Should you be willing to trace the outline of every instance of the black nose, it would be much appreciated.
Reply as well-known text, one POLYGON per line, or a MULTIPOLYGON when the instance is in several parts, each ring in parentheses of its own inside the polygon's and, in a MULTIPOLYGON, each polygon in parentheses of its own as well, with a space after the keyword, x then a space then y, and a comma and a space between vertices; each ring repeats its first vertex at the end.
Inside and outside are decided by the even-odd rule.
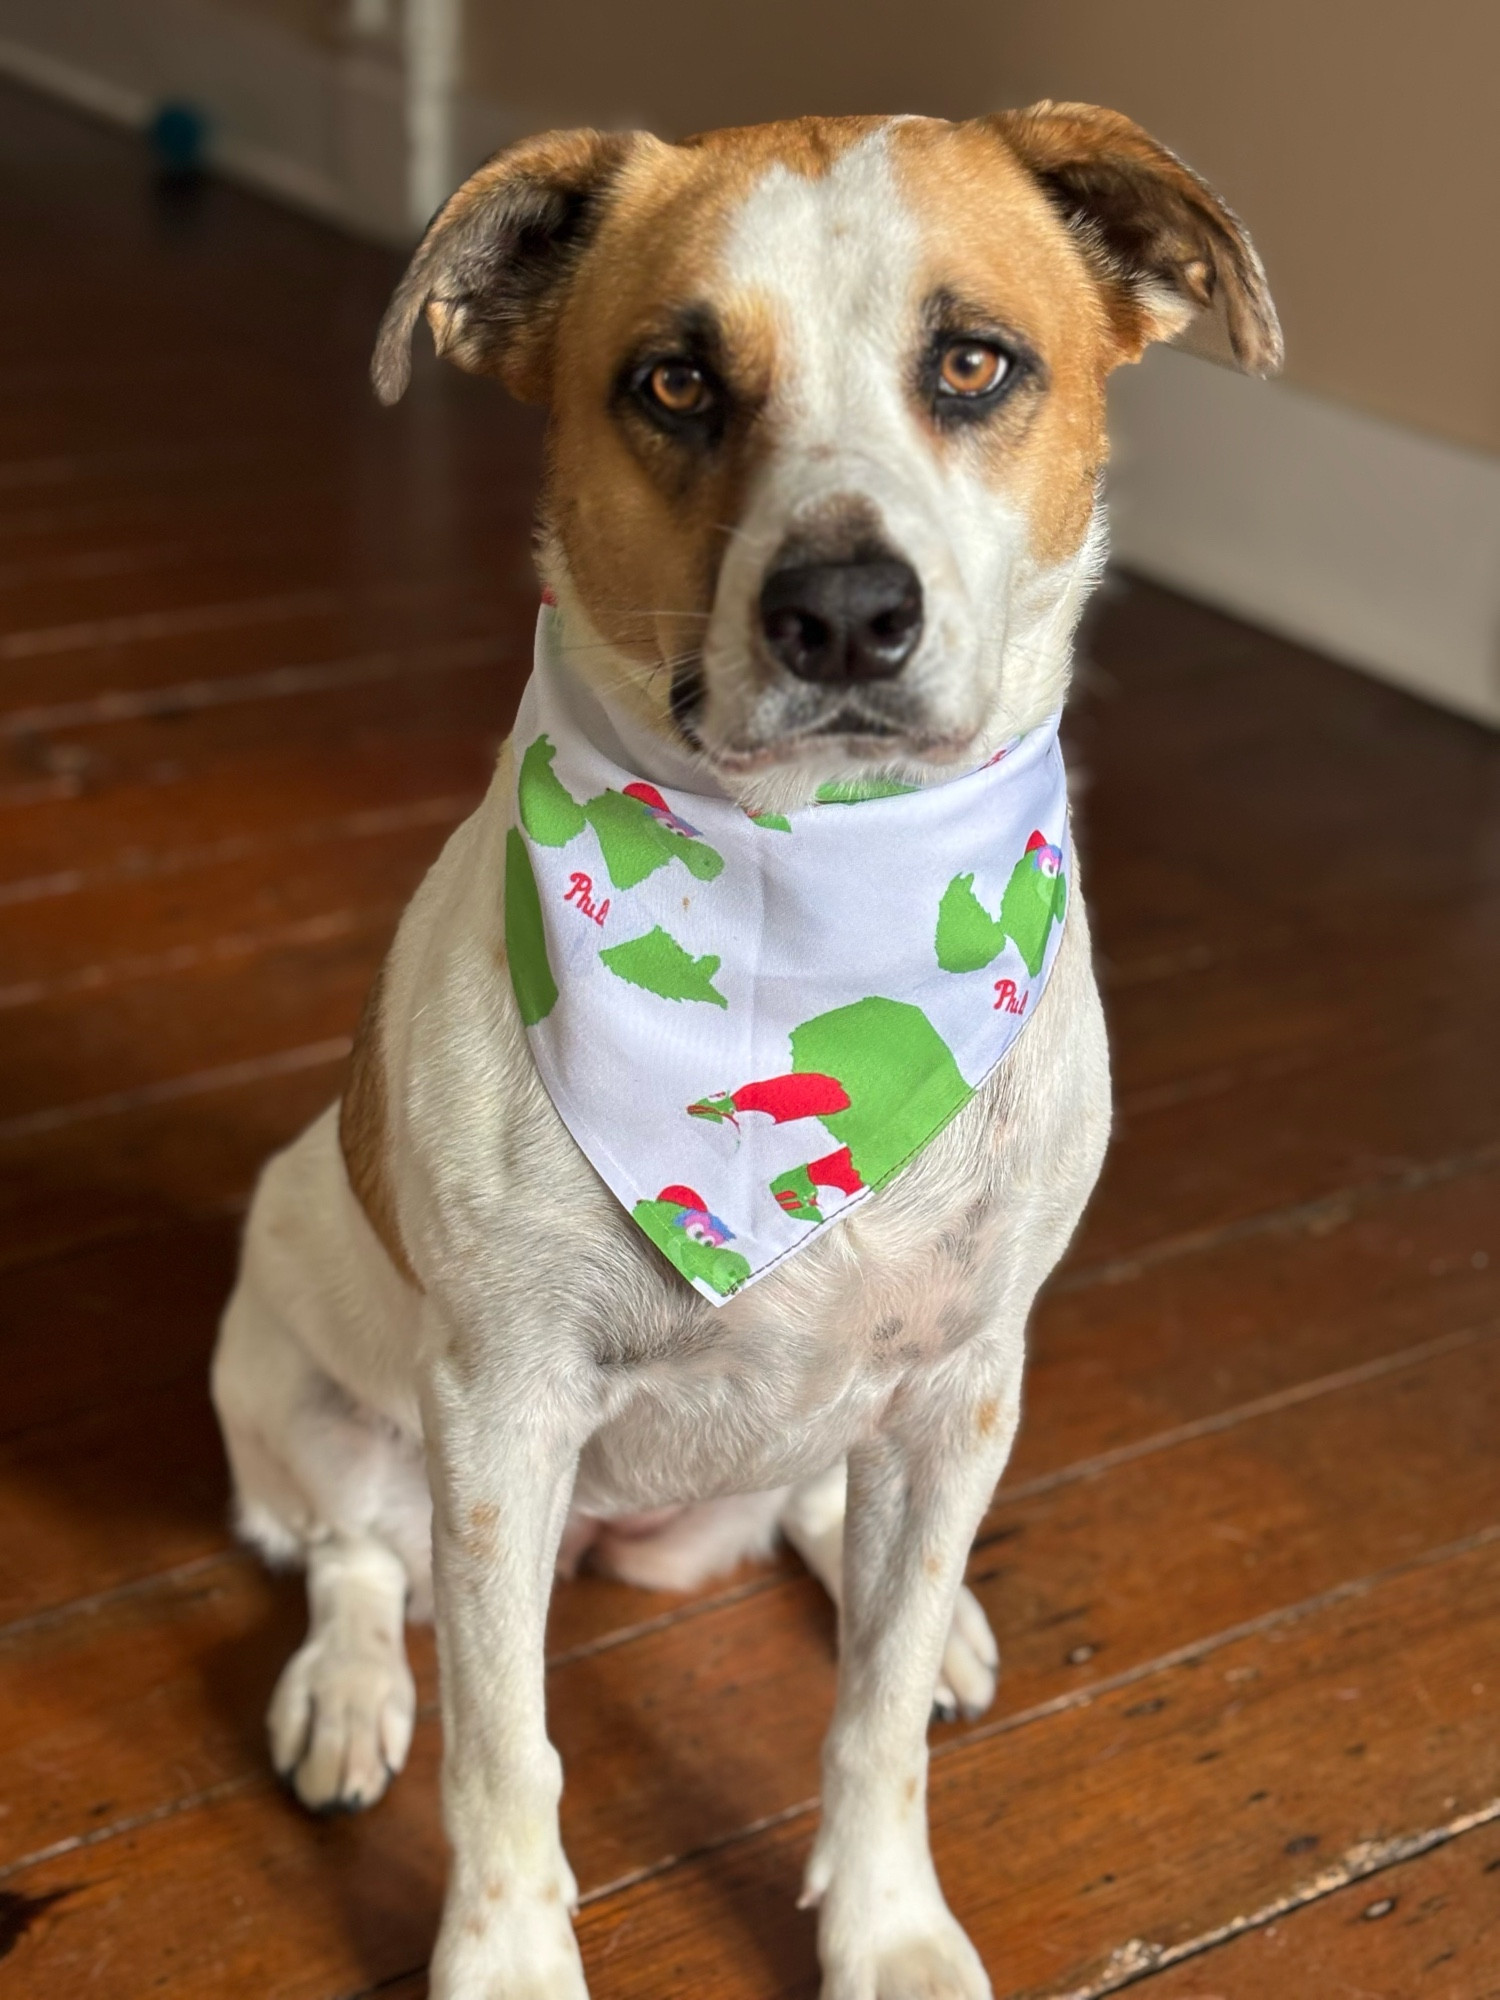
POLYGON ((798 678, 818 684, 847 685, 898 676, 919 642, 924 619, 921 583, 909 563, 894 559, 814 563, 774 569, 766 578, 760 596, 760 616, 766 646, 779 663, 798 678))

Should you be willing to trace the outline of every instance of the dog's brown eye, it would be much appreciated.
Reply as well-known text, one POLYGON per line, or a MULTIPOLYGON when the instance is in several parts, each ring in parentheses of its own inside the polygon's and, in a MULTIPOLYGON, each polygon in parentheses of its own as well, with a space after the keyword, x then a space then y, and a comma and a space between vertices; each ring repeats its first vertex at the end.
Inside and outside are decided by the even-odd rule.
POLYGON ((650 372, 646 386, 653 400, 664 410, 675 416, 696 415, 705 410, 710 400, 709 387, 703 372, 692 363, 684 360, 667 360, 657 364, 650 372))
POLYGON ((992 344, 975 341, 954 341, 943 350, 940 368, 940 393, 963 397, 982 396, 998 387, 1009 371, 1010 360, 1002 350, 992 344))

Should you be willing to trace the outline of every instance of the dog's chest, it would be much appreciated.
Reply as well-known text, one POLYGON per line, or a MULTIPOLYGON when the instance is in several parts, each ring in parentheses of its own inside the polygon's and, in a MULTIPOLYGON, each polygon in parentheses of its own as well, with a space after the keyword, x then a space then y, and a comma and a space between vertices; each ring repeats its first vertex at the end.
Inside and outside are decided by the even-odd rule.
POLYGON ((585 1457, 585 1485, 604 1501, 634 1506, 779 1486, 822 1469, 877 1427, 893 1393, 973 1347, 988 1326, 1008 1233, 983 1184, 971 1180, 963 1198, 925 1199, 920 1175, 914 1187, 893 1190, 720 1312, 669 1288, 633 1327, 618 1320, 608 1360, 612 1413, 585 1457))

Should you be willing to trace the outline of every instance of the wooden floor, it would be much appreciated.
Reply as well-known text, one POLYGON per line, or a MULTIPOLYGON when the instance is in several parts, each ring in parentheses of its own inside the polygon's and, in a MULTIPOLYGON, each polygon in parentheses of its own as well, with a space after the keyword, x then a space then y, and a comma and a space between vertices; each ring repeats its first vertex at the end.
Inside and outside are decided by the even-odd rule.
MULTIPOLYGON (((410 1769, 368 1817, 314 1822, 270 1778, 260 1716, 301 1621, 300 1592, 232 1548, 204 1370, 255 1166, 338 1090, 351 1025, 404 898, 482 785, 524 676, 535 598, 526 541, 538 432, 494 391, 429 366, 397 413, 374 408, 362 371, 392 262, 231 191, 159 199, 127 141, 14 94, 0 96, 0 825, 0 1955, 0 1990, 40 2000, 332 2000, 421 1994, 442 1876, 431 1636, 415 1635, 423 1707, 410 1769)), ((983 1724, 935 1730, 931 1793, 939 1867, 1004 1996, 1099 1996, 1138 1981, 1145 2000, 1485 2000, 1500 1979, 1500 740, 1223 618, 1136 584, 1115 583, 1096 613, 1074 742, 1090 776, 1082 824, 1118 1070, 1119 1135, 1081 1238, 1038 1312, 1024 1432, 970 1566, 1006 1652, 998 1707, 983 1724)), ((790 1559, 683 1603, 584 1579, 558 1593, 550 1690, 595 2000, 813 1995, 813 1920, 793 1912, 833 1675, 828 1607, 790 1559)))

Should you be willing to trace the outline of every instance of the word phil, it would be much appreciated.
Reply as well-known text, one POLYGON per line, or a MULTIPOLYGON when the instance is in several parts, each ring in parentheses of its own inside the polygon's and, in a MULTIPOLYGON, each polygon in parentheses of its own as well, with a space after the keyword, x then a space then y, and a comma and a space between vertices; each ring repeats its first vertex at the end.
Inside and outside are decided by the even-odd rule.
POLYGON ((610 900, 606 897, 597 907, 593 900, 593 885, 591 877, 587 873, 573 872, 570 876, 570 886, 564 897, 564 901, 572 903, 586 916, 602 927, 605 923, 610 907, 610 900))
POLYGON ((1005 1010, 1014 1015, 1024 1014, 1029 998, 1029 988, 1018 996, 1016 984, 1012 979, 1003 978, 995 983, 996 996, 995 1011, 1005 1010))

